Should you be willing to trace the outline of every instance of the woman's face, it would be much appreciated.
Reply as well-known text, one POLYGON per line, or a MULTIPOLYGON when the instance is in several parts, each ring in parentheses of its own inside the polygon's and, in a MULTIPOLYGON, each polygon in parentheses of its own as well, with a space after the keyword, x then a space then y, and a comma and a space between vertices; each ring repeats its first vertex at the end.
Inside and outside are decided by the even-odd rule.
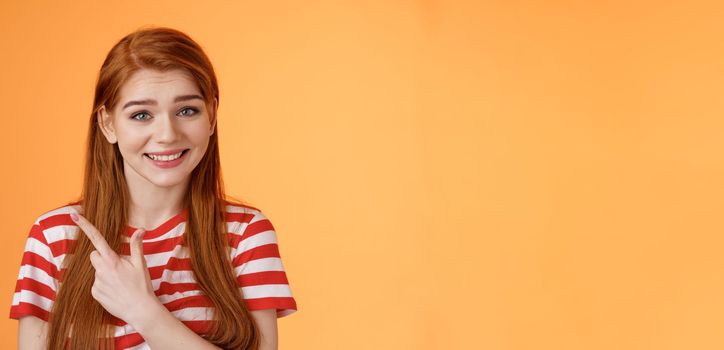
POLYGON ((185 70, 173 70, 165 72, 144 69, 134 73, 126 83, 121 87, 119 101, 112 111, 108 110, 103 105, 98 114, 98 121, 105 136, 112 143, 118 142, 118 147, 123 157, 125 175, 134 181, 144 179, 158 187, 170 187, 186 181, 205 153, 216 122, 215 113, 217 104, 215 99, 212 111, 208 111, 194 80, 185 70), (168 154, 161 157, 158 153, 168 154))

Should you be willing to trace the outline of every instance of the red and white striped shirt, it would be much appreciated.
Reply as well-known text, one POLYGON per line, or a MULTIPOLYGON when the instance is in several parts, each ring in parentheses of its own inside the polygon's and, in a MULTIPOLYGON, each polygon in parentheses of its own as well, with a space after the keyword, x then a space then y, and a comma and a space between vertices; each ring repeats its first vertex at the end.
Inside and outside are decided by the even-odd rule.
MULTIPOLYGON (((248 310, 276 309, 277 317, 283 317, 295 312, 297 307, 289 285, 279 252, 276 231, 268 219, 258 208, 226 202, 225 217, 230 248, 230 256, 239 287, 248 310)), ((63 261, 81 231, 68 214, 80 211, 80 205, 68 205, 47 212, 38 217, 30 230, 26 243, 10 311, 10 318, 17 319, 27 315, 33 315, 47 321, 65 269, 63 261)), ((162 303, 172 314, 193 331, 201 335, 213 318, 214 309, 208 298, 199 291, 191 269, 188 248, 182 243, 188 212, 187 208, 157 227, 146 232, 143 239, 143 250, 155 294, 162 303)), ((143 338, 129 324, 117 318, 115 329, 116 349, 149 349, 143 338)), ((136 228, 126 225, 120 256, 129 256, 129 240, 136 228)))

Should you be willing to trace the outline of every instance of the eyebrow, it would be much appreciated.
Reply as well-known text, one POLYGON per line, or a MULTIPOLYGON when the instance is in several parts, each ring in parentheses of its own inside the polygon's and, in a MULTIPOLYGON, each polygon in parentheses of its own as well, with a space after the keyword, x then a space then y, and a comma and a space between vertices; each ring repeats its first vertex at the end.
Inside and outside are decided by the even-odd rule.
MULTIPOLYGON (((144 100, 140 100, 130 101, 123 105, 122 110, 134 105, 157 105, 157 101, 150 99, 146 99, 144 100)), ((174 102, 178 102, 190 100, 194 99, 198 99, 203 100, 202 96, 195 94, 190 95, 185 95, 177 96, 174 100, 174 102)))

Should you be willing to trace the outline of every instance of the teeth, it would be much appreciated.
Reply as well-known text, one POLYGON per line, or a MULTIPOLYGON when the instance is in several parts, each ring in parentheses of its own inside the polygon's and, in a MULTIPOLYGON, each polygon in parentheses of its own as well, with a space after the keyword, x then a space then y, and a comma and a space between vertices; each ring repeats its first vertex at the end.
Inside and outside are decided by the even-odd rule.
POLYGON ((169 161, 174 160, 180 157, 183 152, 183 151, 173 155, 160 155, 162 156, 157 155, 147 154, 151 159, 159 161, 169 161))

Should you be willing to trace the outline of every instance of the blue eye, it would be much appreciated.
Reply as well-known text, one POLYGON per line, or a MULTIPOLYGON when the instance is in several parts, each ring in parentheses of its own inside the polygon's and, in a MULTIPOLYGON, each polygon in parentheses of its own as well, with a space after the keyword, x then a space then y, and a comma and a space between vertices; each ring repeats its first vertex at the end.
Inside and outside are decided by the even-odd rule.
POLYGON ((182 112, 188 110, 190 110, 194 113, 192 114, 186 114, 186 116, 196 115, 194 114, 198 113, 198 109, 191 107, 187 107, 183 109, 182 112))
POLYGON ((131 119, 140 120, 146 120, 144 119, 137 119, 136 116, 143 115, 147 115, 149 114, 145 112, 141 112, 136 114, 135 114, 131 116, 131 119))
MULTIPOLYGON (((185 116, 192 116, 198 113, 200 111, 196 108, 192 107, 186 107, 181 110, 182 115, 185 116), (182 114, 189 109, 193 113, 189 114, 182 114)), ((142 111, 131 116, 131 119, 142 121, 149 119, 147 118, 137 118, 137 117, 142 115, 146 115, 150 116, 147 112, 143 111, 142 111)))

